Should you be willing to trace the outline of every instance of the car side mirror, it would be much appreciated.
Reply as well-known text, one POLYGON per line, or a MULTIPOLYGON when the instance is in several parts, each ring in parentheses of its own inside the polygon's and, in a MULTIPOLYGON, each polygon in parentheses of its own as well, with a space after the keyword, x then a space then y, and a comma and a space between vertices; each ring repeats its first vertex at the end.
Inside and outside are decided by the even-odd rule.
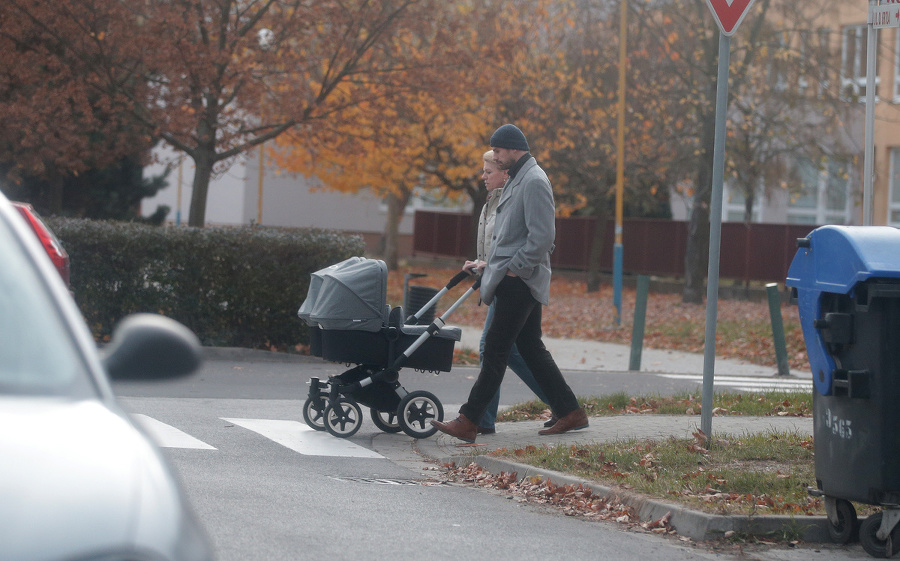
POLYGON ((126 318, 113 330, 111 342, 101 353, 101 361, 111 379, 158 379, 180 377, 190 374, 197 370, 202 363, 202 348, 199 340, 192 331, 180 323, 164 316, 152 314, 134 314, 126 318))

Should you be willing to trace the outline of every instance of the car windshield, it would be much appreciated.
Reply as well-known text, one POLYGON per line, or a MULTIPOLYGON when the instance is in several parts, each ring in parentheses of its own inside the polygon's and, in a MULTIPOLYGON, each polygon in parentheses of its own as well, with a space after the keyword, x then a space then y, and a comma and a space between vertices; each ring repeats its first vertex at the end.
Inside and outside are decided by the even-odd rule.
POLYGON ((0 309, 0 396, 7 394, 86 397, 97 393, 87 372, 69 329, 34 265, 29 261, 23 248, 7 223, 0 219, 0 309))

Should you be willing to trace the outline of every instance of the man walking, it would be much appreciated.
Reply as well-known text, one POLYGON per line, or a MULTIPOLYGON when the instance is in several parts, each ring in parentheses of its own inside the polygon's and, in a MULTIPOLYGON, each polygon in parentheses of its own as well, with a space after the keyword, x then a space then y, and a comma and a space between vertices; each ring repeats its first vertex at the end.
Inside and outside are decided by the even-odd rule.
POLYGON ((449 422, 432 421, 432 426, 465 442, 474 442, 477 434, 477 423, 501 384, 511 347, 515 344, 547 398, 557 422, 538 433, 542 435, 558 434, 588 427, 588 418, 541 339, 542 306, 549 304, 550 254, 554 248, 555 230, 555 207, 551 185, 546 174, 534 160, 524 134, 515 125, 507 124, 496 129, 490 140, 496 162, 500 168, 508 171, 509 178, 497 207, 492 247, 483 272, 480 291, 482 302, 495 305, 494 316, 487 333, 481 371, 458 418, 449 422))

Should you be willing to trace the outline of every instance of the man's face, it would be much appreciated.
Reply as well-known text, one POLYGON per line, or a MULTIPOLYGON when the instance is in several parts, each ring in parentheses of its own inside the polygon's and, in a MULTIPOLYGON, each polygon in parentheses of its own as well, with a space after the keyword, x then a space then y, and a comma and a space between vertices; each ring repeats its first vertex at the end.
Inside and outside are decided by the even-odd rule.
POLYGON ((514 165, 517 160, 515 151, 511 149, 492 147, 494 155, 494 161, 501 170, 509 170, 514 165))

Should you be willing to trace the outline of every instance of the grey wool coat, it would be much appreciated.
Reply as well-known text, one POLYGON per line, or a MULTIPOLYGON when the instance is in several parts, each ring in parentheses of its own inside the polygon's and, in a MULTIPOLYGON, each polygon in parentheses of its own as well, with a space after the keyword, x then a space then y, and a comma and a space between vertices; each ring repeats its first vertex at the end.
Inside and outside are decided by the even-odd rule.
POLYGON ((535 299, 543 305, 549 304, 549 288, 551 276, 550 255, 554 247, 555 233, 555 205, 551 186, 547 175, 534 159, 530 158, 513 178, 509 179, 505 185, 497 208, 491 249, 483 275, 480 290, 481 299, 489 305, 493 300, 497 286, 509 270, 526 283, 535 299))

